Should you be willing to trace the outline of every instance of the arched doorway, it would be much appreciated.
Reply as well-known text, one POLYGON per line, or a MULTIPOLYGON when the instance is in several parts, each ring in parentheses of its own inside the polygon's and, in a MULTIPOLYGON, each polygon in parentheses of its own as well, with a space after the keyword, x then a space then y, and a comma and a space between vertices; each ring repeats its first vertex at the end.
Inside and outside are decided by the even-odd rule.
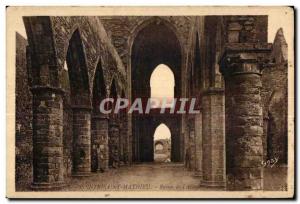
MULTIPOLYGON (((166 96, 171 96, 177 98, 181 96, 181 79, 182 53, 180 41, 176 34, 176 29, 167 22, 160 18, 153 18, 138 27, 136 32, 134 33, 135 37, 132 45, 131 62, 131 87, 132 102, 137 98, 148 99, 155 93, 151 93, 151 85, 156 86, 150 82, 152 73, 155 79, 156 69, 160 70, 161 69, 170 74, 173 82, 173 87, 170 95, 163 95, 166 96)), ((133 156, 133 161, 138 162, 153 162, 153 134, 157 125, 157 121, 162 121, 167 120, 179 127, 181 127, 181 115, 171 114, 168 113, 162 114, 141 114, 133 112, 132 119, 132 126, 133 144, 132 148, 133 156)), ((179 161, 182 159, 181 145, 184 139, 180 137, 181 128, 177 128, 172 137, 172 145, 175 145, 178 153, 176 156, 173 155, 174 160, 179 161)), ((163 77, 159 76, 158 78, 161 84, 163 77)), ((159 90, 156 96, 161 97, 159 90)))
POLYGON ((169 128, 163 123, 156 128, 153 138, 154 150, 154 162, 171 162, 171 132, 169 128))
POLYGON ((167 65, 163 64, 159 64, 154 70, 151 75, 150 79, 151 99, 159 101, 160 107, 163 105, 166 107, 171 107, 172 105, 171 104, 174 98, 174 92, 175 82, 174 75, 172 71, 167 65))

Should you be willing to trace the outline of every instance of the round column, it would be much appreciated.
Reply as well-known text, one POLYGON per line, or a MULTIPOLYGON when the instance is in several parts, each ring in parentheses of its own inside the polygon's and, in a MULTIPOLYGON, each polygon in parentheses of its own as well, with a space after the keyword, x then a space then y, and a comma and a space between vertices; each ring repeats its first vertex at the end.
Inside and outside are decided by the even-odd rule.
POLYGON ((92 159, 96 164, 94 165, 95 167, 94 171, 101 172, 106 171, 108 168, 108 161, 109 157, 108 146, 108 115, 100 114, 94 114, 92 118, 92 159))
POLYGON ((109 122, 109 137, 108 141, 109 147, 109 167, 116 168, 118 168, 120 164, 119 161, 120 156, 119 153, 120 140, 119 135, 120 134, 119 130, 119 126, 118 122, 114 119, 111 119, 109 122))
POLYGON ((261 97, 261 90, 262 86, 261 75, 261 62, 264 58, 266 53, 270 51, 268 44, 256 45, 258 44, 245 44, 241 45, 232 45, 225 49, 225 54, 221 61, 221 71, 225 78, 226 130, 226 158, 227 190, 263 190, 263 168, 261 164, 263 157, 263 115, 261 97))
POLYGON ((63 167, 64 169, 63 160, 63 91, 57 88, 42 86, 36 86, 31 89, 33 96, 33 179, 32 188, 35 190, 44 190, 64 187, 63 167))
POLYGON ((72 107, 73 111, 73 176, 89 176, 91 172, 91 109, 90 107, 82 106, 78 106, 76 107, 72 107))

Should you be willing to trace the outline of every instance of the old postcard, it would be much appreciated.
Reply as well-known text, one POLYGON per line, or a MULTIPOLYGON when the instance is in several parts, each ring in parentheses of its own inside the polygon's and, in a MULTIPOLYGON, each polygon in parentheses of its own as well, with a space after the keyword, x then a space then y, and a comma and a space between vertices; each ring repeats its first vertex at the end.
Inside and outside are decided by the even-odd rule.
POLYGON ((7 197, 12 198, 218 198, 294 198, 294 11, 292 7, 7 7, 7 197))

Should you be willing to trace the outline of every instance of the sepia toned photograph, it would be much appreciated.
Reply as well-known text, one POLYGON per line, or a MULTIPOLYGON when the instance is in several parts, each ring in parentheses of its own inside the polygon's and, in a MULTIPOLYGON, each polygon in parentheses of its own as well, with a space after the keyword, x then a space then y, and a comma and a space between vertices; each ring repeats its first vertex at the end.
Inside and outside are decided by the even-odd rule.
POLYGON ((6 8, 7 25, 7 198, 16 198, 213 198, 293 198, 295 186, 294 137, 294 7, 103 7, 13 7, 6 8))

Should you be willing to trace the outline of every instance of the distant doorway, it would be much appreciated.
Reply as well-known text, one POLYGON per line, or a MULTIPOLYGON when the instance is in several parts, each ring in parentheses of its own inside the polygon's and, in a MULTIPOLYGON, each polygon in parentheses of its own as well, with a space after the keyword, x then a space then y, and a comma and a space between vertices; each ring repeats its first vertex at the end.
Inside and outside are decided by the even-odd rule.
POLYGON ((162 123, 156 129, 153 136, 154 140, 154 152, 154 162, 165 163, 171 162, 171 134, 170 130, 166 125, 162 123))

